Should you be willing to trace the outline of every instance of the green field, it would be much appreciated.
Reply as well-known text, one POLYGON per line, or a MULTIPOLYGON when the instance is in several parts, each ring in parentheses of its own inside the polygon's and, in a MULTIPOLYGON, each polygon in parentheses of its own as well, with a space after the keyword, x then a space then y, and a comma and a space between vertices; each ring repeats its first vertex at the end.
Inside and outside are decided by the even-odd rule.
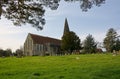
POLYGON ((42 57, 38 56, 28 57, 18 58, 14 57, 4 58, 0 58, 0 79, 120 79, 120 55, 115 56, 103 54, 96 54, 92 55, 88 54, 90 55, 75 55, 57 56, 48 56, 42 57))

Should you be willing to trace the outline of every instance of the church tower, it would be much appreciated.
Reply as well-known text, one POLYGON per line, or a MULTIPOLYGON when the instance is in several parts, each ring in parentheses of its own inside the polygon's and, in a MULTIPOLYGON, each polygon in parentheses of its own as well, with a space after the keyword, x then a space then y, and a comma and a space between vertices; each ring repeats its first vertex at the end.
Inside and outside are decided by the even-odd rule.
POLYGON ((69 27, 67 20, 67 19, 66 17, 64 27, 64 31, 63 35, 64 37, 65 33, 70 32, 69 27))

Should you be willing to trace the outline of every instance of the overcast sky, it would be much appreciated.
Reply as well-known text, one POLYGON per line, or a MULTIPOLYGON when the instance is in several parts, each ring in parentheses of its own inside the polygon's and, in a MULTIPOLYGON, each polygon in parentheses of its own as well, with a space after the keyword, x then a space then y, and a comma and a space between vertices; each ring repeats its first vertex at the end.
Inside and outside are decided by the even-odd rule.
POLYGON ((106 3, 104 4, 100 7, 94 7, 86 12, 82 12, 79 6, 79 2, 73 3, 66 3, 62 1, 61 0, 60 5, 57 10, 52 11, 54 10, 47 9, 45 15, 46 23, 43 30, 42 31, 38 31, 34 28, 29 25, 24 25, 21 27, 17 27, 13 25, 11 21, 9 21, 2 16, 2 18, 0 21, 0 48, 5 49, 10 48, 14 51, 21 46, 23 46, 25 40, 28 34, 28 33, 32 33, 44 36, 46 36, 61 39, 61 38, 63 34, 64 24, 65 18, 67 18, 69 25, 70 30, 75 32, 80 38, 83 41, 88 34, 92 34, 96 41, 102 42, 109 28, 115 28, 117 31, 119 35, 120 33, 120 0, 106 0, 106 3))

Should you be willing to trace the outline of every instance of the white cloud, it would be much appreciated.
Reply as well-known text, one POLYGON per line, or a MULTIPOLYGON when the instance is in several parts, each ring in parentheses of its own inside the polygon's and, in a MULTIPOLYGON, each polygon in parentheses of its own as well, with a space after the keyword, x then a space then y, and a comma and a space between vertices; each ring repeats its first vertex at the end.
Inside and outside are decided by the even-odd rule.
POLYGON ((97 33, 93 34, 93 36, 97 42, 103 42, 103 41, 105 37, 106 33, 97 33))
POLYGON ((20 47, 21 45, 22 47, 25 40, 26 36, 29 32, 33 32, 37 30, 36 29, 31 27, 31 26, 28 25, 19 27, 18 25, 18 27, 13 25, 12 22, 11 22, 6 19, 2 17, 2 19, 0 21, 0 48, 1 48, 5 49, 10 48, 14 51, 20 47))
MULTIPOLYGON (((91 34, 95 39, 95 41, 99 42, 103 42, 103 40, 105 37, 105 33, 103 32, 99 32, 97 33, 91 33, 91 34)), ((88 35, 88 33, 82 33, 84 34, 80 34, 79 36, 82 42, 85 40, 88 35)))
POLYGON ((15 38, 6 38, 6 39, 4 38, 3 39, 0 39, 1 42, 0 42, 0 44, 2 46, 1 48, 6 49, 9 48, 12 49, 14 52, 16 49, 20 48, 20 46, 23 46, 22 41, 21 39, 15 39, 15 38), (6 40, 7 39, 7 40, 6 40))

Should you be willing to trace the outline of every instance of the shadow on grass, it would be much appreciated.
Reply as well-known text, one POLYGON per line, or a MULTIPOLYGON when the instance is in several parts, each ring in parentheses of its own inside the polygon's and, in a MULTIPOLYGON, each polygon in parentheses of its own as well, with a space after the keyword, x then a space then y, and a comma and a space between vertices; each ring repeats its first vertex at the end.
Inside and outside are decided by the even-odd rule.
POLYGON ((64 79, 64 76, 59 76, 59 79, 64 79))
POLYGON ((42 74, 35 72, 37 73, 33 73, 33 76, 40 76, 42 74))

